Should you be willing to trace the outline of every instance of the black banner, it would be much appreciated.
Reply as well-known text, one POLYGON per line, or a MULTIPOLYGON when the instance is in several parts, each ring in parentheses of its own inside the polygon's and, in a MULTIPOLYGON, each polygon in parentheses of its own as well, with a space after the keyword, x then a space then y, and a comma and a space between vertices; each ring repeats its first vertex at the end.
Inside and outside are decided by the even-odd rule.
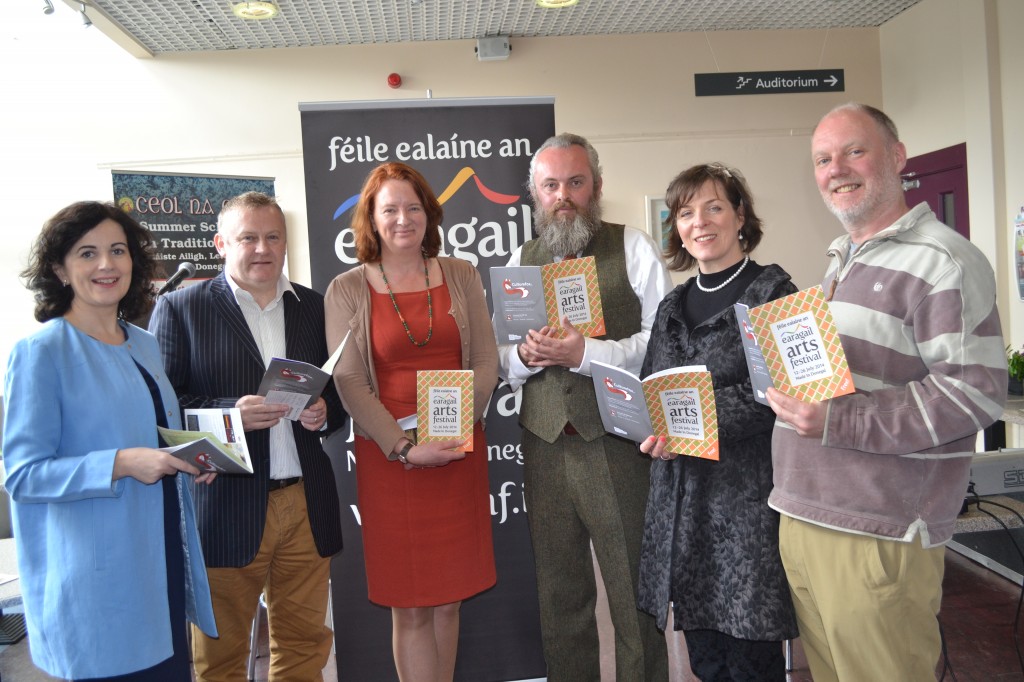
POLYGON ((750 72, 694 74, 696 96, 717 96, 830 92, 843 92, 845 88, 844 69, 823 70, 750 72))
MULTIPOLYGON (((323 292, 335 276, 357 264, 349 222, 363 181, 370 170, 383 161, 402 161, 422 172, 438 196, 445 214, 441 230, 443 255, 464 258, 478 267, 487 288, 489 267, 506 264, 511 252, 533 237, 531 205, 526 188, 530 157, 541 143, 554 133, 554 103, 552 98, 503 98, 475 100, 435 100, 300 104, 313 288, 323 292)), ((498 579, 496 587, 463 603, 456 679, 471 682, 544 678, 545 670, 540 644, 535 575, 523 494, 518 416, 520 395, 503 386, 496 391, 486 417, 492 517, 498 579)), ((391 611, 368 603, 356 494, 355 465, 350 436, 337 435, 329 444, 342 500, 345 548, 332 565, 332 588, 339 681, 398 680, 391 657, 391 611)))

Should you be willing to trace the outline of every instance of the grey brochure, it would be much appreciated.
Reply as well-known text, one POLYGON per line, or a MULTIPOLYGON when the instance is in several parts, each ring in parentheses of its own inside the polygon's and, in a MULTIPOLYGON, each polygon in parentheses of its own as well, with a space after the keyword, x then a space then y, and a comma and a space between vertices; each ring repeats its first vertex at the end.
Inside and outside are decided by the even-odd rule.
POLYGON ((547 312, 545 304, 541 270, 540 266, 525 266, 507 267, 494 267, 490 269, 490 280, 496 338, 499 344, 518 344, 525 340, 527 332, 532 329, 537 331, 547 325, 547 312))
POLYGON ((753 393, 754 399, 758 402, 767 405, 766 390, 774 385, 769 373, 765 359, 756 340, 748 313, 748 306, 737 302, 734 307, 753 393))

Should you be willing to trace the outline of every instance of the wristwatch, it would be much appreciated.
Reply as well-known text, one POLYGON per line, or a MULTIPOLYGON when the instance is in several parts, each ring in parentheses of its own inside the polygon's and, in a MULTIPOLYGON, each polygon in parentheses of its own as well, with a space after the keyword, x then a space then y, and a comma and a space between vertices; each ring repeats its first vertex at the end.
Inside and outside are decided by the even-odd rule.
POLYGON ((413 446, 413 442, 407 442, 398 453, 390 452, 386 458, 390 461, 399 461, 403 464, 408 464, 407 456, 413 446))

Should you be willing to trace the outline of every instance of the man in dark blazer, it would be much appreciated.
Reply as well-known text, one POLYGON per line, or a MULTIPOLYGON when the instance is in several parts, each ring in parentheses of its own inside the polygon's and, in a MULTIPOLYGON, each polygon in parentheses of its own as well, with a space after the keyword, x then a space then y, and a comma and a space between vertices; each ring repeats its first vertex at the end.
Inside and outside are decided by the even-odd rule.
POLYGON ((286 228, 283 212, 272 197, 252 191, 229 200, 219 216, 215 245, 226 263, 222 275, 159 298, 149 326, 159 341, 168 375, 183 408, 239 407, 255 474, 237 476, 221 475, 213 484, 196 490, 197 514, 220 637, 212 640, 193 628, 193 656, 198 681, 246 680, 249 633, 260 595, 265 589, 270 621, 270 680, 319 680, 330 651, 332 633, 326 626, 330 557, 342 548, 339 502, 331 464, 321 445, 321 437, 343 425, 347 417, 331 381, 318 401, 303 411, 298 421, 285 420, 286 406, 267 404, 255 394, 271 357, 285 357, 320 366, 327 360, 322 295, 285 279, 286 228))

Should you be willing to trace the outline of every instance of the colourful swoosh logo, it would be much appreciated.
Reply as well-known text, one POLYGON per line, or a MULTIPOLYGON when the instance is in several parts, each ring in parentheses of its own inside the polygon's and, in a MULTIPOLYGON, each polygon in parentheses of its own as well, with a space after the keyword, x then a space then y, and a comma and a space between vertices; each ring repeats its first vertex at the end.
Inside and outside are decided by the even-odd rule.
POLYGON ((485 198, 494 203, 501 204, 510 204, 519 199, 519 195, 509 195, 496 192, 486 187, 472 168, 467 166, 460 170, 447 187, 438 197, 439 202, 443 205, 471 176, 474 180, 478 189, 485 198))
POLYGON ((299 383, 304 383, 309 379, 306 375, 296 372, 288 368, 283 368, 280 373, 283 378, 290 379, 294 380, 299 383))
MULTIPOLYGON (((505 205, 511 204, 520 199, 520 195, 512 195, 500 193, 487 187, 472 168, 468 166, 461 169, 442 192, 438 196, 439 203, 443 205, 449 199, 464 185, 469 178, 473 178, 477 188, 482 196, 493 203, 505 205)), ((345 200, 335 211, 332 220, 336 220, 358 202, 359 193, 345 200)))
POLYGON ((512 286, 510 279, 507 278, 502 281, 503 290, 510 295, 519 295, 521 299, 529 296, 529 290, 522 288, 512 286))
POLYGON ((606 388, 609 392, 623 396, 625 401, 630 401, 634 398, 627 392, 617 387, 609 377, 605 377, 604 381, 606 388))

